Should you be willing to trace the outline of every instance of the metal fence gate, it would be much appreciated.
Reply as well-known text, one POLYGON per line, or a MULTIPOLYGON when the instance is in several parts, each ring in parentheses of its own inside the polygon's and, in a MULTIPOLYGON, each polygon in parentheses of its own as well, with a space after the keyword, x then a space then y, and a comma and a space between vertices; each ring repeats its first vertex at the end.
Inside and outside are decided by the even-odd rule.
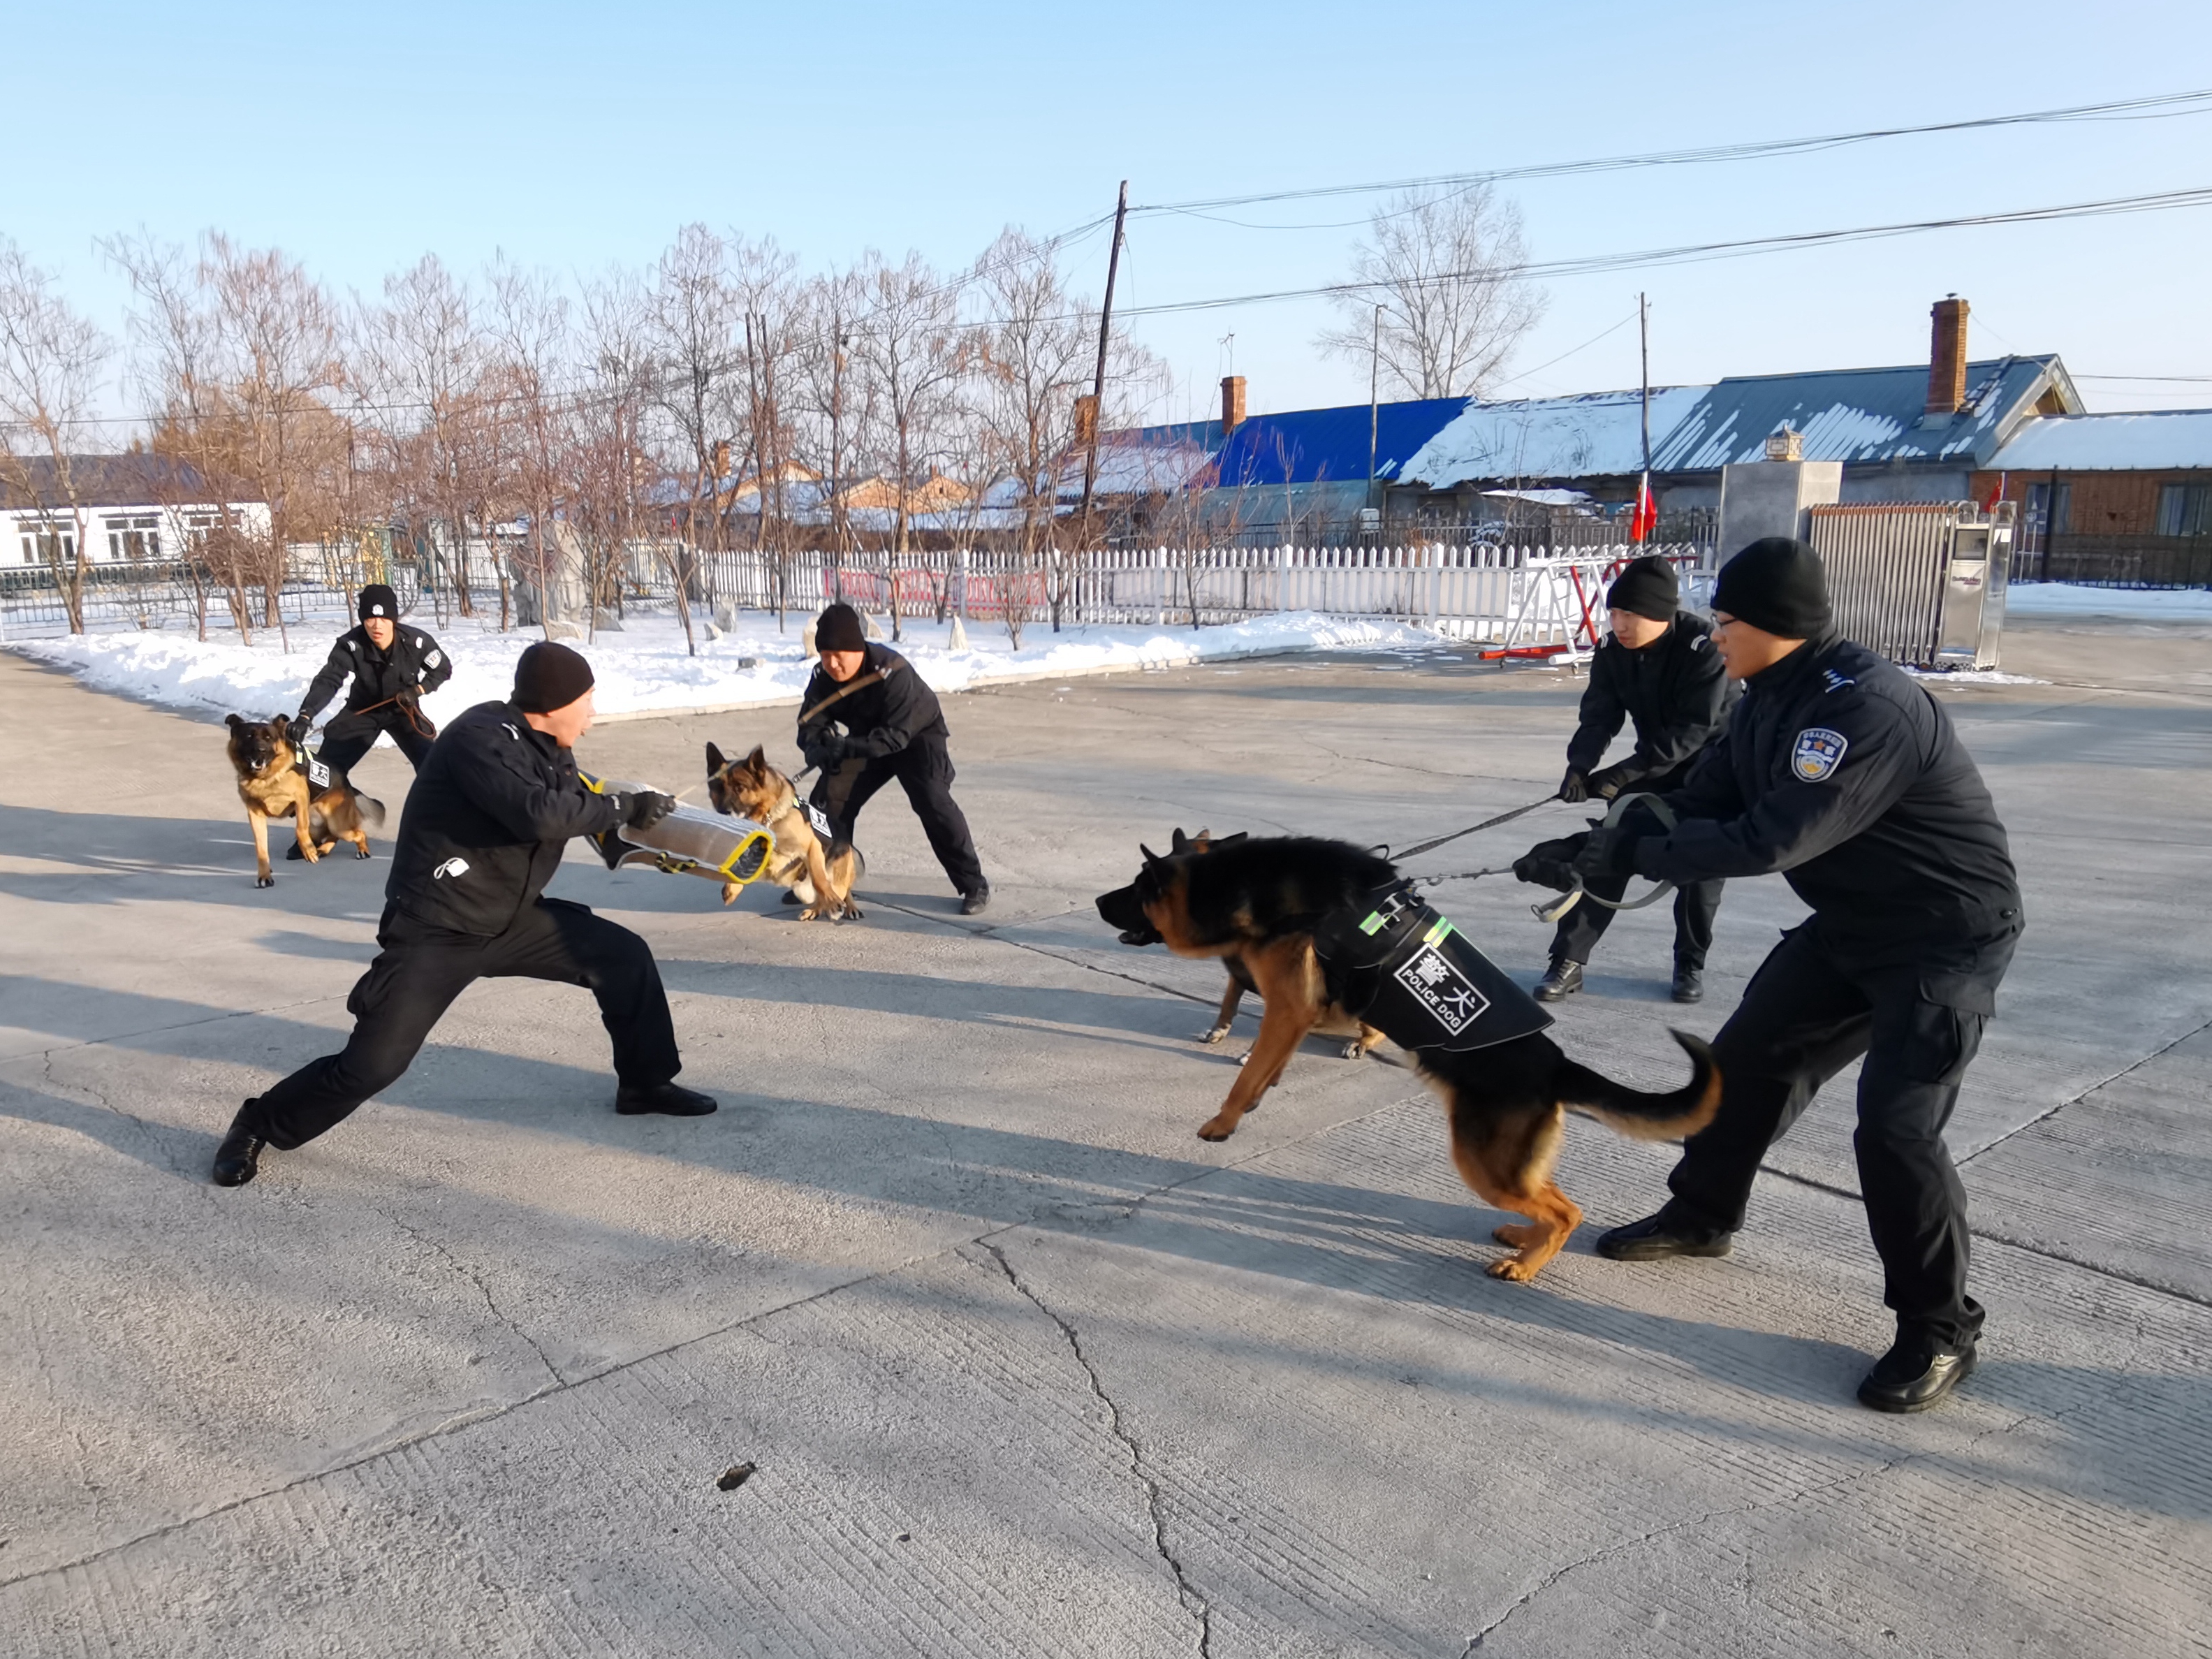
POLYGON ((1971 502, 1816 506, 1810 509, 1812 544, 1825 565, 1838 632, 1900 664, 1916 667, 1996 667, 2013 541, 2014 507, 2007 501, 1987 512, 1971 502))

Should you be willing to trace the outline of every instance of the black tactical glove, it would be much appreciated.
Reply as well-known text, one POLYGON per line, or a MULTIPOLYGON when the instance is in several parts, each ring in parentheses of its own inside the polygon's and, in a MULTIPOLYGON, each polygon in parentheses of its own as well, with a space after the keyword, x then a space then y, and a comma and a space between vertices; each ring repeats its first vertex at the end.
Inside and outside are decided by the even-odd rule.
POLYGON ((289 729, 303 738, 313 728, 313 718, 302 710, 291 717, 289 729))
POLYGON ((1586 882, 1607 877, 1624 880, 1634 873, 1637 846, 1658 827, 1648 814, 1632 809, 1618 823, 1601 824, 1592 830, 1587 845, 1573 859, 1573 868, 1586 882))
POLYGON ((1579 769, 1569 767, 1558 792, 1557 799, 1571 804, 1582 803, 1589 799, 1588 779, 1579 769))
POLYGON ((674 798, 657 791, 643 790, 618 795, 617 803, 623 813, 623 824, 628 829, 641 830, 649 829, 675 811, 678 804, 674 798))
POLYGON ((1539 843, 1513 864, 1513 872, 1519 880, 1564 892, 1575 887, 1574 859, 1589 839, 1585 832, 1539 843))
POLYGON ((1639 775, 1632 763, 1623 763, 1590 775, 1586 781, 1589 793, 1602 800, 1612 801, 1639 775))
POLYGON ((802 745, 802 754, 809 765, 825 770, 833 769, 847 757, 850 749, 849 740, 842 734, 834 730, 825 730, 813 737, 802 745))

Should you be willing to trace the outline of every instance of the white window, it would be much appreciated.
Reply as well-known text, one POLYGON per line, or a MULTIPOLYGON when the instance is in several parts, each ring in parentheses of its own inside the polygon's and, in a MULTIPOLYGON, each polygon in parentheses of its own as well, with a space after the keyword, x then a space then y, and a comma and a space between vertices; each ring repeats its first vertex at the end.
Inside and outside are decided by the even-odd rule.
POLYGON ((2156 532, 2163 536, 2198 536, 2212 533, 2212 485, 2166 485, 2160 489, 2156 532))
POLYGON ((161 551, 158 514, 107 517, 104 522, 107 532, 108 558, 117 561, 143 562, 160 558, 161 551))
POLYGON ((67 563, 74 561, 76 550, 75 528, 54 521, 27 518, 17 520, 21 533, 21 562, 27 565, 45 565, 55 562, 67 563))

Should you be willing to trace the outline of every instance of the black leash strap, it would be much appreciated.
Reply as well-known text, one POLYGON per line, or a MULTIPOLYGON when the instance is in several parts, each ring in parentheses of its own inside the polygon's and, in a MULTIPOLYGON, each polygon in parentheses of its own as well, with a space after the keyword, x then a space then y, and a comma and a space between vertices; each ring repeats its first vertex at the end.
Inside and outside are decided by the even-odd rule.
POLYGON ((1421 843, 1401 852, 1388 854, 1395 861, 1413 857, 1467 836, 1507 823, 1559 798, 1554 793, 1464 829, 1421 843))

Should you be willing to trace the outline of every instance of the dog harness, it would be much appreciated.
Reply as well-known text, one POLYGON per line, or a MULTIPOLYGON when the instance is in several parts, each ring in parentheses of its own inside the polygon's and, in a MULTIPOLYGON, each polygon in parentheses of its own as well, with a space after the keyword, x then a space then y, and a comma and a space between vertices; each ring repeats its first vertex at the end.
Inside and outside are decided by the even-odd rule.
POLYGON ((1400 880, 1375 890, 1368 901, 1324 915, 1314 932, 1315 950, 1332 1000, 1348 1014, 1378 1029, 1403 1048, 1462 1052, 1492 1046, 1543 1030, 1553 1023, 1553 1017, 1471 944, 1450 922, 1419 896, 1413 882, 1400 880))

